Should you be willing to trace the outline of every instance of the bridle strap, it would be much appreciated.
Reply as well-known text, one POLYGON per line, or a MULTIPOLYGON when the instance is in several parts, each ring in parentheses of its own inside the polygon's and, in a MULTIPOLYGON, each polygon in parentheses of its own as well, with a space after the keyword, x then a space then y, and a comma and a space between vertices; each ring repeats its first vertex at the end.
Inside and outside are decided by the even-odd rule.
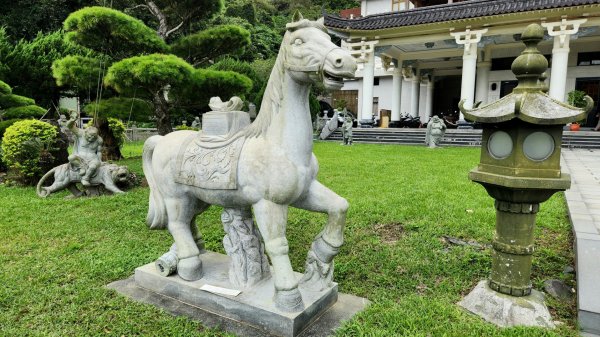
POLYGON ((318 74, 322 80, 323 75, 323 71, 326 59, 331 52, 337 49, 341 49, 340 47, 334 46, 328 50, 321 62, 305 66, 295 65, 286 62, 284 67, 288 70, 293 71, 310 73, 313 72, 318 74))

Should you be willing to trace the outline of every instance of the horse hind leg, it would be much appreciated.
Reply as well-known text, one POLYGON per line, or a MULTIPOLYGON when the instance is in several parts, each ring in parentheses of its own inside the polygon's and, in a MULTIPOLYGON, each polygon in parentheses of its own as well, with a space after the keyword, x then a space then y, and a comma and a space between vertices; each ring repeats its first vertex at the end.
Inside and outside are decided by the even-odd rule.
POLYGON ((302 310, 304 306, 300 292, 298 289, 298 281, 292 269, 288 254, 289 248, 285 234, 287 222, 287 216, 288 210, 287 205, 280 205, 264 199, 253 205, 253 208, 258 227, 265 243, 265 248, 273 266, 273 276, 275 291, 273 299, 276 307, 285 312, 296 312, 302 310))
POLYGON ((177 265, 177 274, 186 281, 194 281, 199 279, 203 276, 201 259, 199 258, 200 250, 196 242, 194 232, 192 229, 192 222, 198 211, 197 201, 190 198, 179 198, 165 199, 165 205, 167 210, 168 222, 168 229, 174 239, 176 246, 176 251, 178 260, 177 265))
POLYGON ((346 215, 349 205, 347 201, 315 180, 312 184, 306 197, 293 204, 292 206, 306 210, 319 212, 328 214, 328 221, 322 232, 317 235, 312 244, 307 256, 305 267, 305 272, 300 282, 304 288, 314 291, 321 291, 332 286, 334 265, 333 259, 339 252, 340 247, 343 243, 343 231, 345 223, 346 215))

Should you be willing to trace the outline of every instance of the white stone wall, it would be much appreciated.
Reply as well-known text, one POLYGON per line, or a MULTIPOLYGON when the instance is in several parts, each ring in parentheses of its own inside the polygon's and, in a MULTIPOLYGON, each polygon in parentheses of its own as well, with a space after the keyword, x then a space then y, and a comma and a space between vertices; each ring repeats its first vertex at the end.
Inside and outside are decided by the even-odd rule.
POLYGON ((389 12, 392 10, 392 0, 361 0, 361 14, 362 16, 377 14, 389 12))

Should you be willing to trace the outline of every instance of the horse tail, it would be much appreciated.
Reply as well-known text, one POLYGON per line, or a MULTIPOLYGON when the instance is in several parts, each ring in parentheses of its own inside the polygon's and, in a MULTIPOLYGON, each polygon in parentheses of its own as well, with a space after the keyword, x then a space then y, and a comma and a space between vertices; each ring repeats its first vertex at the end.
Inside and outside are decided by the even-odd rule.
POLYGON ((52 175, 54 175, 55 172, 58 167, 54 167, 43 176, 42 177, 39 181, 36 187, 36 192, 39 197, 43 197, 44 198, 48 196, 49 194, 47 191, 42 189, 42 187, 45 181, 52 175))
POLYGON ((156 135, 147 139, 144 144, 142 157, 143 161, 143 170, 150 189, 149 206, 146 222, 150 229, 163 229, 167 227, 168 219, 164 199, 157 185, 152 167, 152 159, 155 147, 162 138, 163 136, 156 135))

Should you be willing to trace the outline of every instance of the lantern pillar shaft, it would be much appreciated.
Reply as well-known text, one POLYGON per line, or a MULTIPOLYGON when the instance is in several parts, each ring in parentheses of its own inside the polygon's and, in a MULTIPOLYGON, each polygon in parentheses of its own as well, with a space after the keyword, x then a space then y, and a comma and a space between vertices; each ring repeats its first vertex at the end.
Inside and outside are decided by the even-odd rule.
POLYGON ((526 296, 530 294, 532 286, 530 280, 532 261, 532 256, 534 249, 534 229, 536 214, 539 209, 539 204, 519 203, 496 201, 496 233, 493 243, 492 270, 489 282, 490 288, 501 293, 514 296, 526 296))

